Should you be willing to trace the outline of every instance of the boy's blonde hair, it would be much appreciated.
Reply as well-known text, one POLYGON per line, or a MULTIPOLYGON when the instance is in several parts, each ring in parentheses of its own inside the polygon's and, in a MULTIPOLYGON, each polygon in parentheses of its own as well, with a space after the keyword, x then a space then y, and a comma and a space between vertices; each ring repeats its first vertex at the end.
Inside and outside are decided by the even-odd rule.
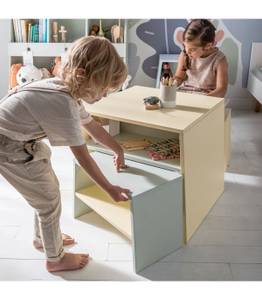
POLYGON ((61 75, 64 82, 73 97, 77 99, 84 97, 86 98, 93 99, 98 93, 105 92, 109 90, 118 90, 127 77, 127 68, 125 64, 110 41, 102 37, 89 36, 87 37, 83 37, 75 41, 68 51, 66 61, 61 71, 61 75))

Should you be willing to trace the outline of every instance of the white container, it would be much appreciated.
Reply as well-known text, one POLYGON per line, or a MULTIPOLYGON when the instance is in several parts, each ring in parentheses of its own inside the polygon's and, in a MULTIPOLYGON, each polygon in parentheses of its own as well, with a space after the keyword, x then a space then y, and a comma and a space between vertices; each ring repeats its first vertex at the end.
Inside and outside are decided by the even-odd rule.
POLYGON ((177 88, 176 84, 172 85, 173 86, 169 86, 163 85, 160 81, 160 97, 159 97, 161 101, 161 106, 164 108, 175 108, 176 104, 176 90, 177 88))

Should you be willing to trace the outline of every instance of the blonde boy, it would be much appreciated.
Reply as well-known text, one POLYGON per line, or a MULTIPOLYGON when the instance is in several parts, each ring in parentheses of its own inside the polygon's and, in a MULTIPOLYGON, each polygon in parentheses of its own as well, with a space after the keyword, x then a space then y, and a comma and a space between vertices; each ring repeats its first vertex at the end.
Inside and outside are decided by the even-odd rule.
POLYGON ((33 242, 36 248, 43 248, 47 258, 46 265, 48 271, 74 270, 84 267, 88 262, 89 254, 81 254, 65 253, 63 245, 74 244, 74 239, 67 235, 61 233, 59 223, 61 211, 61 199, 59 189, 59 183, 50 163, 51 150, 40 139, 47 137, 52 146, 69 146, 79 163, 93 179, 99 185, 116 201, 124 201, 128 199, 129 190, 111 184, 103 175, 93 159, 89 154, 81 133, 81 125, 99 142, 113 150, 114 154, 114 160, 117 170, 125 167, 123 150, 115 141, 85 110, 82 101, 93 103, 106 96, 107 92, 118 89, 124 81, 127 75, 127 70, 125 65, 110 42, 104 38, 91 36, 79 39, 72 46, 68 53, 66 62, 61 71, 61 76, 32 83, 12 91, 0 101, 0 172, 23 196, 35 211, 35 236, 33 242))

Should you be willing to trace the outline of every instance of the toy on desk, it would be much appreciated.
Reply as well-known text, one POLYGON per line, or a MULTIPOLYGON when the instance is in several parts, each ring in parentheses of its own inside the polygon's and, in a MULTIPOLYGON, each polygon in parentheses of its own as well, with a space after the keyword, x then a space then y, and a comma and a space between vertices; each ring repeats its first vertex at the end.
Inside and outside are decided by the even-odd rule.
POLYGON ((65 30, 65 26, 61 26, 59 32, 61 35, 61 42, 65 43, 66 42, 66 38, 67 30, 65 30))
POLYGON ((147 149, 147 152, 150 157, 154 160, 162 160, 179 158, 180 156, 180 151, 179 142, 175 139, 168 139, 155 143, 151 144, 147 149))
POLYGON ((145 105, 145 109, 148 110, 155 110, 160 109, 160 99, 158 97, 154 96, 150 96, 143 99, 145 105))

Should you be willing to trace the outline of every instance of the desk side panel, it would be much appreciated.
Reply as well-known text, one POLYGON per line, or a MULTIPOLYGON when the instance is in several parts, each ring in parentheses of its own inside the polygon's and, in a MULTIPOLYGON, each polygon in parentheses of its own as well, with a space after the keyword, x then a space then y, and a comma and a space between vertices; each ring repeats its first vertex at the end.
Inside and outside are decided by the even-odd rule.
POLYGON ((224 105, 220 105, 197 124, 184 132, 183 141, 184 160, 183 161, 184 166, 185 214, 186 218, 185 222, 186 236, 186 240, 188 241, 207 215, 213 205, 223 192, 224 188, 224 105))
POLYGON ((167 183, 163 184, 152 190, 140 195, 137 197, 131 200, 132 220, 133 239, 134 265, 136 272, 138 272, 159 260, 183 245, 183 222, 182 189, 182 176, 177 176, 177 178, 167 183))

